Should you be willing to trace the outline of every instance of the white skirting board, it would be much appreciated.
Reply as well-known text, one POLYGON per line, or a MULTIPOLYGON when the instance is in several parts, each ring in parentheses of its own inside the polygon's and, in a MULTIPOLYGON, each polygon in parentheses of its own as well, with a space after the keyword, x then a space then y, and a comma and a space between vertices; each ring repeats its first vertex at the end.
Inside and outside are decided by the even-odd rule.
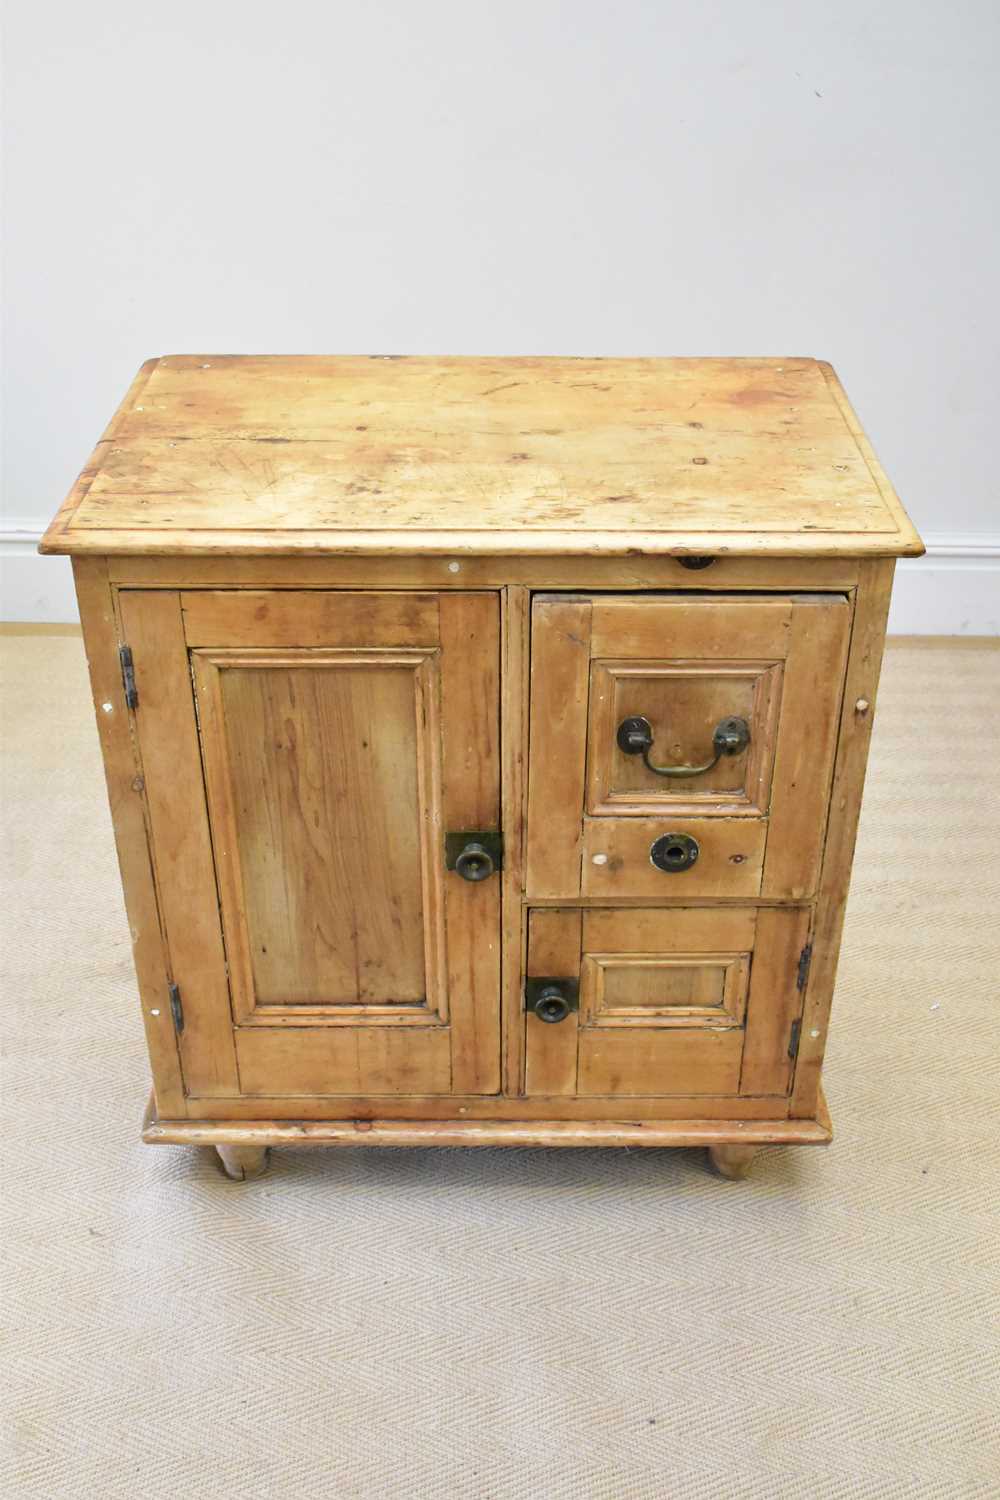
MULTIPOLYGON (((891 635, 1000 635, 1000 534, 931 534, 926 537, 927 555, 919 559, 904 559, 898 564, 889 627, 891 635)), ((77 616, 70 565, 65 557, 39 557, 35 551, 42 530, 28 521, 8 523, 0 532, 0 621, 75 623, 77 616)))

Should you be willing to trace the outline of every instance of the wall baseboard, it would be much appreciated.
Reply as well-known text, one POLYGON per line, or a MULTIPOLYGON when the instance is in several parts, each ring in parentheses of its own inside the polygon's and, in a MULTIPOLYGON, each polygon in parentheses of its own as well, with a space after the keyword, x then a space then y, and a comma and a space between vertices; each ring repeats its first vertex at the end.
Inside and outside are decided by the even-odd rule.
MULTIPOLYGON (((918 559, 902 559, 897 567, 889 629, 891 634, 994 636, 1000 634, 1000 535, 931 533, 926 537, 927 555, 918 559)), ((78 618, 69 560, 62 557, 39 557, 35 550, 43 532, 31 522, 10 521, 0 531, 0 620, 22 622, 76 622, 78 618)))

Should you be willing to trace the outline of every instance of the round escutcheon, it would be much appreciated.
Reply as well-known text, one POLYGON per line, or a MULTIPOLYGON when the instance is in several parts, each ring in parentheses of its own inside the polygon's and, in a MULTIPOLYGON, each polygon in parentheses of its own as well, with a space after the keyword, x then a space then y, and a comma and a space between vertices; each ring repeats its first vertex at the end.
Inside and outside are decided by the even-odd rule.
POLYGON ((650 849, 650 858, 653 866, 666 873, 677 873, 689 869, 697 861, 699 854, 699 845, 695 839, 685 833, 666 833, 655 840, 650 849))

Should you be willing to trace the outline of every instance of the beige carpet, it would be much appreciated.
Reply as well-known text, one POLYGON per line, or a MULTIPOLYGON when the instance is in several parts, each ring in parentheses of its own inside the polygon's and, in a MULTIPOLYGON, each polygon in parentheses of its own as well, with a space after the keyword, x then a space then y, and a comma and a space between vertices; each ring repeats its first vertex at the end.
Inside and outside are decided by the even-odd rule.
POLYGON ((1000 653, 985 646, 893 646, 887 664, 826 1077, 837 1137, 830 1150, 767 1150, 741 1186, 709 1176, 699 1152, 284 1152, 261 1183, 230 1185, 205 1151, 141 1147, 136 1136, 146 1092, 144 1054, 126 931, 79 641, 51 636, 3 639, 7 741, 4 1158, 7 1356, 5 1496, 155 1500, 437 1500, 727 1500, 731 1497, 996 1497, 1000 1483, 996 1349, 988 1329, 998 1301, 997 1057, 1000 1014, 1000 822, 997 803, 1000 653))

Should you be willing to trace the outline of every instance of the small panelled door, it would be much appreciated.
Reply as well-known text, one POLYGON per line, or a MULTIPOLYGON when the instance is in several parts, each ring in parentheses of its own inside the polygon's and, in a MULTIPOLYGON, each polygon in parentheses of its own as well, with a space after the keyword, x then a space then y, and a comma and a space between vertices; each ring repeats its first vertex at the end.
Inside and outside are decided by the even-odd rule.
POLYGON ((382 1096, 495 1093, 499 1088, 499 878, 466 881, 444 867, 446 832, 499 830, 499 600, 495 594, 127 591, 120 596, 123 636, 131 650, 137 691, 135 720, 164 928, 182 1024, 179 1039, 186 1092, 199 1097, 382 1096))
POLYGON ((592 1097, 690 1097, 696 1115, 700 1096, 774 1099, 773 1113, 784 1114, 802 1005, 802 969, 810 923, 809 907, 761 908, 735 905, 709 907, 549 909, 529 913, 528 997, 554 995, 554 1006, 529 1006, 526 1022, 526 1084, 529 1095, 592 1097))

